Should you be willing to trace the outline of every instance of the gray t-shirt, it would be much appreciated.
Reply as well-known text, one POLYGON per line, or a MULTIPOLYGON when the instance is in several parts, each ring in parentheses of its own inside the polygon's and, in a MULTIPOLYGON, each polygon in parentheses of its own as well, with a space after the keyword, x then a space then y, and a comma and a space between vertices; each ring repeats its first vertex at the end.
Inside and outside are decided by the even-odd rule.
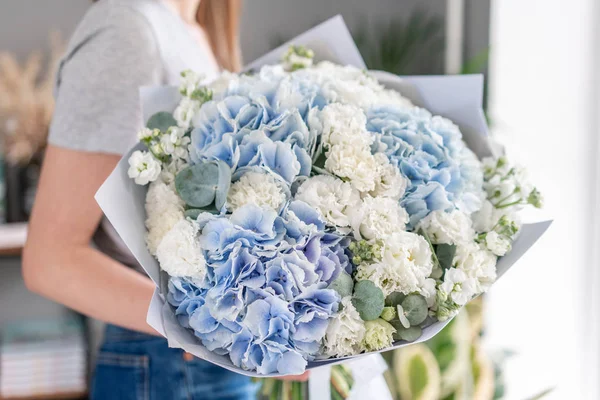
MULTIPOLYGON (((139 87, 166 84, 178 84, 180 72, 188 68, 206 74, 209 80, 219 72, 214 60, 196 41, 180 17, 159 0, 100 0, 91 7, 73 34, 57 74, 56 91, 56 106, 49 134, 49 143, 55 146, 81 151, 118 154, 125 154, 136 142, 136 133, 143 125, 139 94, 139 87)), ((108 221, 104 217, 94 239, 99 249, 121 262, 137 268, 137 264, 108 221)))

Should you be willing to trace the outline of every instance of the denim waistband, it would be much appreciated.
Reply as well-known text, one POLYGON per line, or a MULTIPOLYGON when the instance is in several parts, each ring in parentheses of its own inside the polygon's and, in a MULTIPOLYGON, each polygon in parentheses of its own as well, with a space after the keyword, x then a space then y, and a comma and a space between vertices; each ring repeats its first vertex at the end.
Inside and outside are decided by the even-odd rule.
POLYGON ((104 338, 104 342, 107 343, 124 342, 158 340, 167 341, 164 338, 132 330, 114 325, 110 324, 107 324, 105 329, 104 338))

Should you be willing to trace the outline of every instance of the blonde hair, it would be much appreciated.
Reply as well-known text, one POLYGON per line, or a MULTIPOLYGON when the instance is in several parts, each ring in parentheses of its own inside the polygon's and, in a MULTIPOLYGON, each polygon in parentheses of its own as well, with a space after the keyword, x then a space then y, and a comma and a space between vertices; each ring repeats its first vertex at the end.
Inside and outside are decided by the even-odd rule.
POLYGON ((240 70, 242 64, 239 37, 239 26, 242 2, 239 0, 201 0, 198 9, 196 17, 197 22, 205 31, 209 39, 211 47, 218 63, 223 68, 233 72, 240 70))

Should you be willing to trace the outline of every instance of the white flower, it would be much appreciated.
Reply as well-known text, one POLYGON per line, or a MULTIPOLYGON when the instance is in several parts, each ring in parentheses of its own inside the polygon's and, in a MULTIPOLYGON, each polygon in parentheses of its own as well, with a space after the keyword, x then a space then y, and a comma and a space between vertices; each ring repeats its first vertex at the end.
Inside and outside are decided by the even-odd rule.
POLYGON ((444 275, 444 281, 440 286, 440 290, 456 304, 461 306, 465 304, 478 293, 477 289, 477 285, 474 280, 474 279, 467 276, 464 271, 454 268, 449 268, 444 275))
POLYGON ((194 91, 200 87, 202 81, 206 78, 204 74, 200 74, 191 70, 186 70, 181 73, 182 80, 179 88, 182 95, 185 96, 191 96, 194 91))
POLYGON ((128 161, 130 166, 128 170, 128 176, 133 179, 137 185, 145 185, 156 180, 159 176, 161 171, 161 164, 150 152, 143 152, 138 150, 131 155, 128 161))
POLYGON ((387 197, 398 200, 403 196, 408 185, 408 179, 404 177, 396 167, 391 164, 386 156, 382 153, 376 153, 374 157, 379 166, 379 176, 375 183, 375 189, 369 193, 374 197, 387 197))
POLYGON ((348 179, 355 188, 361 192, 368 192, 375 189, 375 183, 380 176, 378 163, 368 148, 364 148, 342 145, 334 145, 326 153, 325 169, 330 172, 339 177, 348 179))
POLYGON ((180 159, 187 160, 188 158, 188 146, 191 140, 189 136, 185 136, 185 131, 183 128, 175 127, 170 127, 167 133, 162 135, 160 144, 161 143, 164 153, 180 159))
POLYGON ((433 267, 432 255, 430 247, 426 240, 419 235, 410 232, 400 231, 393 234, 382 240, 383 244, 381 251, 381 262, 359 265, 357 269, 356 280, 369 279, 380 288, 386 296, 396 291, 406 294, 428 290, 428 283, 427 279, 431 274, 433 267))
POLYGON ((359 240, 363 238, 368 240, 380 238, 383 238, 395 232, 404 230, 406 224, 409 218, 407 212, 399 205, 398 201, 390 198, 380 197, 373 197, 367 196, 362 200, 362 205, 353 212, 352 217, 352 226, 355 237, 359 240))
POLYGON ((164 165, 161 174, 161 180, 168 184, 173 184, 176 176, 179 172, 188 166, 187 162, 184 159, 175 158, 168 164, 164 165))
POLYGON ((239 180, 232 184, 228 193, 226 206, 228 210, 232 212, 241 207, 247 204, 254 204, 263 207, 267 207, 278 211, 286 199, 286 195, 271 174, 251 171, 244 174, 239 180))
POLYGON ((411 108, 414 106, 411 101, 407 98, 402 96, 400 93, 394 90, 385 89, 377 92, 377 96, 374 105, 389 105, 394 106, 400 108, 411 108))
POLYGON ((477 283, 477 292, 483 292, 487 290, 496 279, 496 265, 497 257, 492 253, 475 242, 471 242, 457 247, 453 263, 456 268, 462 270, 468 277, 476 279, 477 283))
POLYGON ((301 68, 306 68, 312 66, 313 62, 312 57, 305 57, 295 53, 290 53, 285 59, 282 64, 284 68, 288 71, 292 71, 301 68))
POLYGON ((225 70, 214 80, 207 86, 213 91, 215 97, 220 96, 229 88, 231 84, 239 81, 239 77, 238 75, 225 70))
POLYGON ((373 136, 366 131, 366 117, 363 111, 359 108, 349 105, 345 105, 338 103, 334 103, 324 107, 321 111, 310 114, 309 122, 310 128, 315 130, 320 133, 323 143, 329 147, 333 145, 344 145, 359 148, 368 149, 373 141, 373 136))
POLYGON ((485 236, 485 243, 487 247, 491 252, 497 256, 504 256, 511 248, 511 242, 504 236, 500 235, 495 231, 489 231, 485 236))
POLYGON ((191 277, 199 279, 203 279, 206 272, 206 265, 204 257, 201 250, 198 238, 198 228, 196 223, 184 219, 175 224, 163 238, 158 247, 156 252, 156 256, 162 269, 167 272, 170 276, 185 277, 191 277))
POLYGON ((363 341, 366 331, 365 326, 358 312, 354 307, 351 301, 351 296, 341 299, 340 311, 330 319, 323 341, 323 354, 329 357, 342 357, 357 354, 361 351, 360 347, 363 341))
POLYGON ((477 232, 488 232, 492 230, 500 220, 504 216, 508 223, 513 223, 519 229, 521 225, 520 219, 516 209, 512 207, 497 209, 489 200, 485 200, 482 204, 482 206, 480 210, 472 215, 473 227, 477 232))
POLYGON ((361 202, 359 193, 350 184, 331 176, 325 175, 319 175, 308 179, 301 185, 295 199, 303 201, 320 211, 326 221, 340 228, 350 227, 351 222, 351 216, 352 211, 360 206, 361 202))
POLYGON ((152 139, 157 134, 157 130, 153 130, 146 127, 145 127, 138 131, 137 137, 139 141, 142 141, 152 139))
POLYGON ((420 289, 419 294, 421 294, 426 300, 429 308, 433 307, 436 301, 436 296, 437 292, 436 287, 436 283, 435 279, 427 278, 420 285, 420 289))
POLYGON ((188 97, 183 97, 172 115, 177 122, 179 127, 187 130, 190 126, 191 121, 195 114, 200 109, 201 103, 188 97))
POLYGON ((175 224, 184 219, 184 203, 179 197, 173 187, 160 180, 158 180, 150 184, 146 197, 145 209, 146 211, 146 220, 145 222, 147 229, 146 243, 151 254, 155 255, 157 247, 163 238, 172 228, 175 224))
POLYGON ((432 212, 420 221, 416 229, 422 229, 427 233, 433 243, 438 244, 459 244, 473 241, 475 233, 471 225, 472 223, 468 215, 458 210, 454 210, 450 212, 446 212, 442 210, 437 210, 432 212))
POLYGON ((380 318, 374 320, 365 322, 366 333, 362 344, 365 351, 377 351, 391 346, 393 342, 393 334, 397 331, 391 324, 380 318))

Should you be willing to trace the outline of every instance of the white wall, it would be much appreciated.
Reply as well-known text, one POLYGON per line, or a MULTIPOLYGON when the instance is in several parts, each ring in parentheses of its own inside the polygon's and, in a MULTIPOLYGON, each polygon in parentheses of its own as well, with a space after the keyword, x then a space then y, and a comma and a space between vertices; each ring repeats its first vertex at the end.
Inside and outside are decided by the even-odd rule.
POLYGON ((526 164, 534 181, 545 195, 547 212, 556 219, 546 236, 492 289, 487 331, 489 342, 496 347, 504 347, 518 353, 507 365, 508 399, 527 398, 547 387, 557 387, 550 399, 597 399, 597 369, 587 368, 586 358, 597 359, 596 346, 597 338, 585 334, 589 323, 598 324, 597 305, 591 301, 590 295, 598 260, 591 258, 593 220, 596 205, 592 201, 598 178, 595 168, 597 125, 597 71, 595 59, 597 12, 593 0, 496 0, 492 8, 490 110, 495 132, 508 144, 509 154, 526 164))

